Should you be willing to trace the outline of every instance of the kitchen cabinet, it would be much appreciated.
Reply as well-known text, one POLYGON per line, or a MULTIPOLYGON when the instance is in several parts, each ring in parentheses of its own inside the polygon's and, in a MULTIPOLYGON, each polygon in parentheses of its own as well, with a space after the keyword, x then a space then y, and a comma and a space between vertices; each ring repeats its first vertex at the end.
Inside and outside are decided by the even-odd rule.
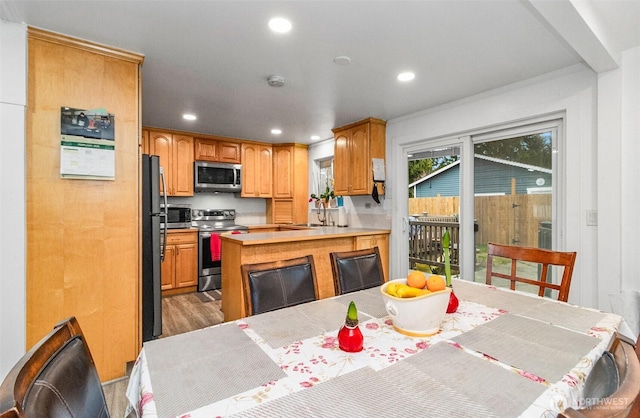
POLYGON ((354 250, 368 249, 371 248, 378 247, 383 266, 385 280, 389 280, 389 273, 388 269, 389 259, 389 238, 388 234, 375 234, 371 235, 366 235, 356 236, 354 239, 354 250))
POLYGON ((158 155, 160 158, 160 164, 164 171, 168 196, 193 196, 193 183, 194 141, 192 136, 182 135, 173 133, 148 130, 145 134, 143 131, 143 141, 144 141, 148 135, 148 148, 144 149, 145 143, 143 143, 143 153, 147 153, 151 155, 158 155))
POLYGON ((288 198, 292 198, 294 190, 293 189, 294 182, 293 180, 295 168, 294 154, 295 150, 294 146, 273 146, 273 176, 274 180, 273 185, 273 197, 277 199, 288 198))
POLYGON ((179 293, 180 289, 188 291, 194 291, 197 284, 198 276, 198 230, 177 230, 169 230, 167 236, 167 242, 164 260, 161 265, 162 281, 161 288, 164 294, 175 293, 179 293), (178 290, 179 291, 167 292, 169 290, 178 290))
POLYGON ((141 140, 142 154, 149 154, 149 146, 150 148, 149 141, 149 131, 145 129, 141 129, 141 140))
POLYGON ((271 203, 272 211, 271 219, 274 224, 287 224, 296 223, 294 203, 293 199, 273 199, 271 203))
MULTIPOLYGON (((334 135, 334 195, 370 195, 374 187, 372 158, 385 159, 385 140, 386 122, 378 119, 368 118, 368 119, 338 128, 333 129, 334 135)), ((378 187, 378 194, 384 194, 384 188, 378 187)))
POLYGON ((272 148, 271 144, 242 143, 241 149, 242 173, 242 186, 241 197, 250 197, 267 198, 272 197, 272 148))
POLYGON ((279 224, 300 223, 306 223, 308 219, 308 146, 300 144, 273 144, 272 148, 273 154, 272 174, 273 178, 272 199, 267 201, 266 209, 267 215, 267 222, 279 224))
POLYGON ((241 143, 236 142, 206 138, 195 138, 195 152, 194 156, 195 160, 200 161, 222 162, 227 163, 240 164, 241 160, 241 143))

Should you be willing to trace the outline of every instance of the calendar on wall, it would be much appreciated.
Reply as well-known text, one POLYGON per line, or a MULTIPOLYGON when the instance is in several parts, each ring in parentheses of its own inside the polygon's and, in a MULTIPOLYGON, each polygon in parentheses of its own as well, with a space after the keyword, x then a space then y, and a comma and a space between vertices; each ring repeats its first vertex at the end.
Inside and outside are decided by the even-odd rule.
POLYGON ((61 139, 60 162, 60 174, 62 178, 71 179, 115 180, 115 117, 104 109, 87 110, 65 107, 61 107, 61 139))

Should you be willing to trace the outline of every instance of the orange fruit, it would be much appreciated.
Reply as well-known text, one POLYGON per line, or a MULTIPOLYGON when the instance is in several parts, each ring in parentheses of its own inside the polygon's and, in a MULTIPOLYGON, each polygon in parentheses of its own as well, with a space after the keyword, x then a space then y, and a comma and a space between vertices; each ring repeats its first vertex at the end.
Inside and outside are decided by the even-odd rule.
POLYGON ((444 279, 441 276, 437 275, 431 275, 426 279, 426 283, 427 289, 433 292, 443 290, 446 288, 446 284, 444 279))
POLYGON ((407 279, 407 285, 411 287, 419 289, 423 289, 427 283, 426 280, 425 276, 422 272, 418 271, 412 271, 408 274, 407 279))

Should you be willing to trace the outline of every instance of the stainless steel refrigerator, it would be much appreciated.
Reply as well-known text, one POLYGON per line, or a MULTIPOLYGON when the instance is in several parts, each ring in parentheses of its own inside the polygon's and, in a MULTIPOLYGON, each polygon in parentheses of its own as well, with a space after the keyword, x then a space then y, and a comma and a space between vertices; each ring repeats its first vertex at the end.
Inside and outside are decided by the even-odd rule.
POLYGON ((148 341, 162 335, 161 270, 161 262, 163 261, 166 242, 166 223, 162 221, 165 214, 161 210, 161 202, 166 204, 166 195, 161 195, 160 190, 161 183, 165 186, 163 170, 159 163, 159 157, 142 154, 141 174, 142 182, 141 192, 142 210, 142 341, 148 341), (161 231, 161 225, 165 226, 161 231))

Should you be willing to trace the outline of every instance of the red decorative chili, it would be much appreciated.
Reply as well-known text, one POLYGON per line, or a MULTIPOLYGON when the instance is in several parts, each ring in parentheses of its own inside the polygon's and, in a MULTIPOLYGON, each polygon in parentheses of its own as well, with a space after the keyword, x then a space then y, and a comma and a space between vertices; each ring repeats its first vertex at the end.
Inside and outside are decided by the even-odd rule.
POLYGON ((363 348, 363 335, 358 326, 357 310, 354 302, 351 300, 348 310, 344 325, 339 329, 338 336, 339 348, 347 352, 360 352, 363 348))
POLYGON ((446 313, 452 313, 456 312, 459 305, 459 303, 458 299, 454 293, 452 288, 450 295, 450 297, 446 313))

